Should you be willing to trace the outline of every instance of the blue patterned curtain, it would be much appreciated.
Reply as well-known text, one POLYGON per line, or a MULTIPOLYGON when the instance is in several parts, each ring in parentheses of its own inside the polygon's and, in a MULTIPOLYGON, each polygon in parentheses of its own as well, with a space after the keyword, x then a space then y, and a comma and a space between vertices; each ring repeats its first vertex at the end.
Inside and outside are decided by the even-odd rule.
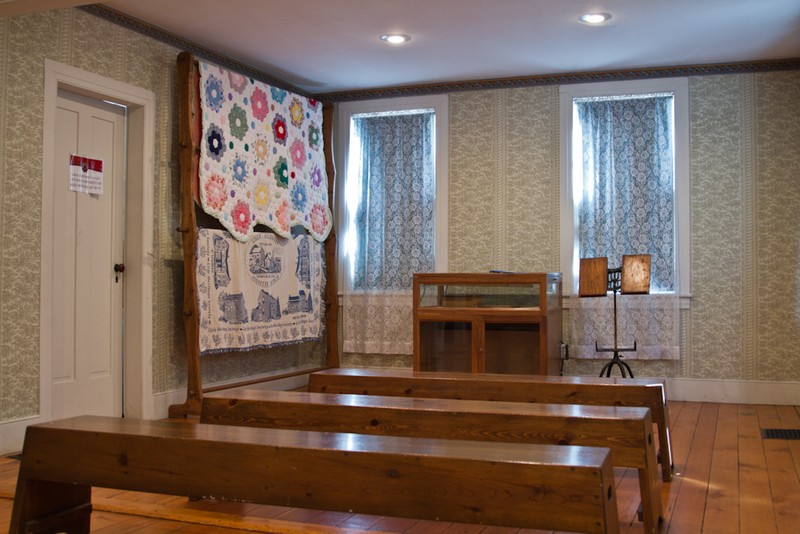
POLYGON ((583 190, 577 214, 580 257, 608 257, 610 266, 620 266, 622 254, 652 254, 651 291, 670 292, 675 290, 674 267, 674 163, 672 134, 673 98, 670 94, 600 99, 576 99, 575 104, 581 131, 583 162, 583 190))
POLYGON ((346 353, 363 354, 411 354, 413 350, 412 319, 412 281, 414 272, 432 272, 435 267, 435 116, 433 110, 416 110, 404 112, 353 116, 351 123, 350 145, 345 194, 347 223, 342 245, 348 268, 349 280, 344 295, 343 318, 343 348, 346 353))
POLYGON ((355 143, 357 153, 350 152, 352 175, 349 171, 346 199, 349 224, 347 230, 347 253, 350 260, 352 290, 411 290, 413 272, 431 272, 434 268, 435 162, 434 145, 435 114, 431 111, 424 110, 399 114, 385 114, 354 116, 351 125, 351 143, 355 143), (359 163, 352 165, 353 157, 359 163))

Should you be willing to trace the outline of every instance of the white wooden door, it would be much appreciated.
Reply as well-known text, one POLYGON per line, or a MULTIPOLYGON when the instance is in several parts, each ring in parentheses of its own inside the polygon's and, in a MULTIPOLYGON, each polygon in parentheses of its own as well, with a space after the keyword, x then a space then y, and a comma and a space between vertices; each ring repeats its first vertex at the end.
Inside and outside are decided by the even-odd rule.
POLYGON ((54 194, 52 292, 53 305, 52 336, 52 414, 54 419, 88 414, 122 416, 122 353, 123 275, 115 273, 114 264, 123 265, 125 109, 59 89, 56 111, 55 128, 54 194), (69 190, 69 164, 71 154, 103 161, 103 193, 93 195, 69 190))

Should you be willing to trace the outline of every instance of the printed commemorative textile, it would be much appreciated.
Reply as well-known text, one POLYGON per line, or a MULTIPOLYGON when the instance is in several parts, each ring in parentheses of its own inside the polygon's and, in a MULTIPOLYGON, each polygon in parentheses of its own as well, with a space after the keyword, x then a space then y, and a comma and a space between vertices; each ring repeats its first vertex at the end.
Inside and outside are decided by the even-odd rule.
POLYGON ((256 223, 264 224, 281 236, 288 237, 293 226, 303 226, 318 241, 324 240, 332 228, 332 217, 328 201, 328 187, 322 133, 322 106, 319 102, 254 80, 210 63, 200 61, 199 65, 202 132, 199 172, 199 190, 203 210, 217 218, 237 240, 249 241, 256 223))
MULTIPOLYGON (((622 352, 624 359, 636 360, 680 360, 680 319, 679 298, 673 295, 659 294, 647 295, 618 295, 618 346, 625 348, 632 347, 636 340, 637 350, 633 352, 622 352)), ((578 359, 609 359, 613 354, 609 352, 596 352, 595 341, 601 348, 614 346, 613 299, 610 295, 604 298, 575 298, 571 299, 567 322, 570 357, 578 359)))
POLYGON ((199 229, 197 240, 197 264, 196 268, 200 332, 200 354, 226 351, 249 350, 319 339, 322 331, 323 309, 324 264, 321 244, 306 235, 284 238, 270 233, 256 232, 246 244, 233 239, 229 233, 221 230, 199 229))

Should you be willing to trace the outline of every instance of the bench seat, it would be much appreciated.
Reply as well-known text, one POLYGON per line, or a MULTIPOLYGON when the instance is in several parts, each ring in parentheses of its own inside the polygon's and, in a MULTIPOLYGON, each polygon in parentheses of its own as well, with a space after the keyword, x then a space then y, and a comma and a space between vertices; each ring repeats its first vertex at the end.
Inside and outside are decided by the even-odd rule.
POLYGON ((85 416, 27 427, 9 532, 89 532, 92 486, 181 495, 205 495, 264 504, 506 526, 586 532, 618 532, 616 496, 608 448, 541 446, 314 432, 85 416))
POLYGON ((309 374, 308 391, 313 392, 482 400, 540 403, 554 403, 640 407, 650 408, 653 422, 657 426, 663 481, 670 481, 672 474, 672 458, 668 408, 664 381, 659 379, 632 379, 546 376, 530 375, 417 372, 401 369, 375 369, 335 368, 309 374))
POLYGON ((200 423, 382 435, 540 444, 596 446, 611 448, 613 466, 636 468, 639 477, 644 532, 651 534, 657 532, 662 513, 660 485, 649 409, 643 408, 497 402, 443 399, 427 399, 398 397, 256 390, 240 390, 230 397, 231 393, 221 392, 203 398, 200 423))

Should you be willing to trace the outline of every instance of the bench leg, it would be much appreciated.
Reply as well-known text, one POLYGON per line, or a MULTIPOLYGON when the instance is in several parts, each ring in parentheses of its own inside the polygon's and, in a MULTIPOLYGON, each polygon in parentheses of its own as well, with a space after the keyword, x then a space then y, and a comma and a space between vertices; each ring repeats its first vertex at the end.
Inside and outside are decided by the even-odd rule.
POLYGON ((47 482, 20 478, 18 481, 9 530, 9 534, 47 534, 52 533, 87 534, 90 530, 91 498, 91 486, 47 482))
POLYGON ((672 481, 673 465, 671 446, 671 442, 668 423, 666 422, 658 424, 659 450, 658 458, 661 464, 662 470, 662 481, 667 482, 672 481))
POLYGON ((659 525, 663 520, 663 516, 660 492, 657 481, 651 474, 649 474, 647 469, 638 469, 640 492, 642 501, 641 506, 641 518, 643 522, 644 532, 648 534, 656 534, 659 530, 659 525))

